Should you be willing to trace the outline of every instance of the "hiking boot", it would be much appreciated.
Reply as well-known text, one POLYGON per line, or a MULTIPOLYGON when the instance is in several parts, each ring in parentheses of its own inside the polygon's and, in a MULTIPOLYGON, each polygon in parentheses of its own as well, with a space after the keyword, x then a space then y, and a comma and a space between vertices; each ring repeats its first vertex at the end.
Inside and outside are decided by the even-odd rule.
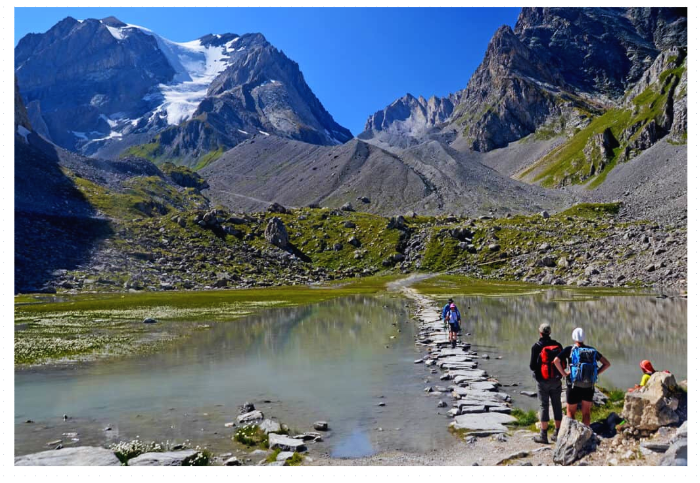
POLYGON ((456 342, 457 341, 453 340, 451 342, 451 347, 454 349, 456 346, 456 342))
POLYGON ((559 430, 557 427, 554 432, 550 439, 551 439, 552 442, 556 442, 558 436, 559 430))
POLYGON ((549 442, 547 437, 547 433, 544 431, 540 431, 540 435, 533 437, 533 441, 537 443, 544 444, 549 444, 549 442))

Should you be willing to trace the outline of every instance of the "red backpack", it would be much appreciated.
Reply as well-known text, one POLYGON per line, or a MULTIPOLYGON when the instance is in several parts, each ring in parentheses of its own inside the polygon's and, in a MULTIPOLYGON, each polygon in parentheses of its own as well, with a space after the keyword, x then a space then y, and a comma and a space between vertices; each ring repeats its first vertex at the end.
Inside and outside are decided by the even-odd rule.
POLYGON ((558 356, 562 349, 557 345, 549 345, 547 346, 543 346, 540 352, 539 358, 540 362, 540 369, 541 375, 544 380, 550 380, 562 377, 561 376, 558 370, 554 367, 553 360, 558 356))

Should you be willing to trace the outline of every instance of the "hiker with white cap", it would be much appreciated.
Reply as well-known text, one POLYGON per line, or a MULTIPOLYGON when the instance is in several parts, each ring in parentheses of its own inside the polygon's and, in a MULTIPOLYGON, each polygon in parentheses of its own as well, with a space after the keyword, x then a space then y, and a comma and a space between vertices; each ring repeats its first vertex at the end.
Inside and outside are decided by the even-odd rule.
POLYGON ((610 367, 610 362, 599 352, 594 348, 585 344, 585 334, 583 328, 575 328, 572 334, 574 345, 566 347, 553 361, 557 369, 566 380, 567 386, 566 392, 567 416, 574 419, 580 402, 581 405, 583 425, 590 426, 590 415, 597 377, 610 367), (599 361, 602 365, 598 366, 599 361))
POLYGON ((537 383, 537 393, 540 405, 539 415, 540 427, 540 434, 533 438, 536 443, 549 444, 547 432, 550 418, 549 412, 550 400, 554 418, 555 430, 551 440, 556 441, 562 419, 562 408, 561 397, 562 387, 560 374, 553 365, 554 358, 562 351, 562 345, 551 337, 551 325, 547 322, 543 322, 539 327, 540 338, 531 348, 530 368, 537 383))

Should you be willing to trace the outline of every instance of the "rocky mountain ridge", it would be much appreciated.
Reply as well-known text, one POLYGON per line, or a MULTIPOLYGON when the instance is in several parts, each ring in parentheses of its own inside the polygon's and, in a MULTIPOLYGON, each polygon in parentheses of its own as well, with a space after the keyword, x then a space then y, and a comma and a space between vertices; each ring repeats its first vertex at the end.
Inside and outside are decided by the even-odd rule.
POLYGON ((33 123, 44 137, 67 149, 98 157, 117 157, 125 151, 158 161, 169 160, 188 165, 204 164, 225 150, 256 135, 274 134, 311 143, 329 145, 342 143, 353 137, 349 131, 336 123, 307 85, 298 65, 273 46, 260 34, 211 34, 190 42, 172 42, 143 27, 127 24, 115 18, 78 20, 68 17, 43 34, 30 34, 21 39, 15 51, 15 70, 33 123))
MULTIPOLYGON (((683 59, 687 41, 687 12, 683 9, 661 8, 523 8, 514 29, 504 26, 497 30, 487 48, 484 59, 474 73, 465 89, 450 96, 453 101, 453 112, 440 122, 425 119, 418 105, 408 105, 401 99, 369 118, 361 138, 384 145, 403 147, 434 139, 451 144, 455 149, 485 152, 500 148, 538 132, 542 135, 567 137, 591 124, 595 119, 611 109, 624 106, 630 90, 642 79, 661 74, 654 65, 655 59, 672 57, 683 59), (400 115, 386 115, 396 110, 396 106, 401 106, 400 115), (410 129, 405 128, 407 118, 411 120, 410 129)), ((681 112, 684 101, 680 99, 678 118, 685 118, 681 112)), ((567 180, 558 179, 556 183, 566 184, 567 180)))

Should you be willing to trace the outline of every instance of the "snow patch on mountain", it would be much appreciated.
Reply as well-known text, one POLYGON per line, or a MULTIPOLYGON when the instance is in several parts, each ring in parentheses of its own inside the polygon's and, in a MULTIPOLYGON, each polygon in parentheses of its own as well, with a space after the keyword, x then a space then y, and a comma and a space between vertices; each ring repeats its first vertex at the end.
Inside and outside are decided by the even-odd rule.
MULTIPOLYGON (((234 50, 233 45, 240 37, 233 39, 222 46, 203 45, 200 39, 187 42, 174 42, 158 35, 149 29, 133 24, 128 24, 124 27, 107 27, 114 37, 121 40, 133 29, 137 29, 155 38, 157 45, 175 71, 175 75, 170 83, 159 85, 160 96, 163 102, 156 107, 151 118, 164 117, 169 125, 175 125, 190 118, 206 95, 209 85, 228 65, 227 59, 230 52, 234 50)), ((155 95, 148 95, 146 100, 155 98, 155 95)))

